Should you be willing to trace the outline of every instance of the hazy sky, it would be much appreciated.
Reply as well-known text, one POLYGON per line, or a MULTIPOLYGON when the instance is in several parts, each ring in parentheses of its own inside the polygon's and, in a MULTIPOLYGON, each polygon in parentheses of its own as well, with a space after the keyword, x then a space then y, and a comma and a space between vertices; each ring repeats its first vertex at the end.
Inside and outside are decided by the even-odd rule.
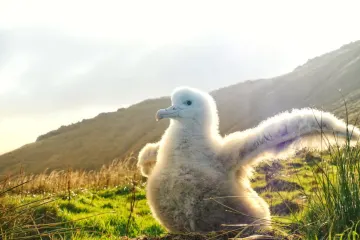
POLYGON ((188 85, 206 90, 211 90, 245 80, 275 76, 289 71, 311 58, 339 47, 351 41, 360 39, 358 1, 267 1, 208 1, 134 1, 44 0, 0 0, 0 154, 35 140, 37 136, 60 126, 95 116, 100 112, 109 111, 149 98, 167 95, 178 85, 188 85))

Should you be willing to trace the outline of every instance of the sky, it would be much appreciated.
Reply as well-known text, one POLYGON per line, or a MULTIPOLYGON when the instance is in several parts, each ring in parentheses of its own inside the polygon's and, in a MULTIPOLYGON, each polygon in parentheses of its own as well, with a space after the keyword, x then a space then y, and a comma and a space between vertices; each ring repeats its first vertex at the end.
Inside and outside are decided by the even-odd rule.
POLYGON ((285 1, 252 0, 222 1, 201 0, 195 1, 136 1, 46 0, 0 0, 0 154, 34 141, 40 135, 59 127, 93 117, 102 112, 114 111, 146 99, 169 95, 175 87, 186 85, 208 91, 250 79, 267 78, 287 73, 311 58, 338 48, 342 45, 360 39, 358 28, 360 3, 356 1, 285 1))

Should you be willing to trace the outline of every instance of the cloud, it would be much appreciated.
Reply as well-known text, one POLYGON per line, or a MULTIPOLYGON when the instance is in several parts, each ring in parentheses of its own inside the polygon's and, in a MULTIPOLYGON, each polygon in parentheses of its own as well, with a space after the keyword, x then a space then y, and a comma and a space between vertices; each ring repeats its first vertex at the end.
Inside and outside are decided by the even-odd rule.
POLYGON ((7 54, 3 55, 0 67, 0 81, 6 88, 0 91, 0 114, 8 116, 16 116, 46 113, 95 105, 119 105, 130 104, 151 97, 166 95, 174 88, 180 85, 190 85, 206 90, 210 90, 251 78, 256 78, 280 73, 283 63, 269 64, 273 52, 266 50, 252 49, 247 46, 239 49, 236 45, 223 39, 212 38, 208 39, 200 39, 196 42, 185 43, 160 47, 151 47, 144 45, 118 44, 111 44, 81 41, 76 38, 47 31, 23 31, 2 32, 2 39, 0 47, 7 49, 7 54))
POLYGON ((327 3, 327 11, 323 11, 323 2, 304 1, 295 5, 283 0, 269 3, 261 1, 240 2, 236 1, 220 4, 209 1, 184 1, 176 4, 164 1, 143 2, 141 6, 137 2, 105 1, 100 4, 96 1, 69 1, 65 0, 60 3, 50 3, 44 0, 22 1, 23 8, 18 7, 19 3, 12 1, 0 2, 0 115, 15 116, 46 113, 99 105, 127 105, 147 98, 168 95, 175 86, 188 85, 206 90, 210 90, 249 79, 269 77, 289 71, 309 58, 333 49, 358 37, 356 17, 356 3, 327 3), (338 18, 333 18, 333 14, 340 14, 338 18))
POLYGON ((44 31, 9 31, 1 34, 2 38, 0 48, 5 46, 8 53, 2 57, 0 68, 0 80, 2 85, 7 86, 16 86, 4 91, 0 91, 0 112, 5 115, 37 113, 59 110, 66 108, 79 107, 76 103, 78 95, 72 98, 67 98, 75 86, 79 92, 86 90, 87 86, 78 86, 77 82, 83 82, 82 76, 90 71, 97 64, 105 59, 110 55, 113 50, 111 46, 88 44, 85 42, 79 43, 76 39, 60 35, 50 34, 44 31))

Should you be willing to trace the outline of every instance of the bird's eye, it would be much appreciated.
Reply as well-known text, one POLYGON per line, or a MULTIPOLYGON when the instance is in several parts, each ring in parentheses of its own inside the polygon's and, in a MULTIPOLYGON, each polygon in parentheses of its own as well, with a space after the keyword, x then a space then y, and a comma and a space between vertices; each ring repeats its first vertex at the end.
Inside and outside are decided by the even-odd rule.
POLYGON ((186 105, 190 106, 192 103, 192 101, 188 100, 186 101, 186 105))

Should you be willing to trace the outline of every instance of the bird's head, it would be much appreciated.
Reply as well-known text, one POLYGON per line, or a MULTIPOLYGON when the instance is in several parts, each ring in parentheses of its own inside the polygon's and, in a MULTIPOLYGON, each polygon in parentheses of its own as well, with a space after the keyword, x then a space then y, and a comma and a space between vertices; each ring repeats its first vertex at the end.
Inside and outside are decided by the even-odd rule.
POLYGON ((218 118, 216 105, 214 99, 208 93, 200 91, 199 90, 187 87, 181 87, 174 90, 171 97, 172 104, 173 105, 165 109, 161 109, 157 111, 156 115, 156 119, 159 120, 166 118, 169 118, 186 126, 190 126, 199 125, 203 126, 208 129, 211 128, 217 130, 218 126, 218 118))

